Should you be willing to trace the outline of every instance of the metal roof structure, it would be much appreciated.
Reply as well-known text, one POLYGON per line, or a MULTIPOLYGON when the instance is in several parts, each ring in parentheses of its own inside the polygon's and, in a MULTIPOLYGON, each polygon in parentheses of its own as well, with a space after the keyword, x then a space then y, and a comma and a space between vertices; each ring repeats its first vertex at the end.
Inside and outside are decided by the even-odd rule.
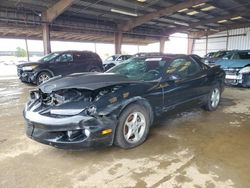
POLYGON ((250 16, 248 12, 250 7, 250 0, 38 0, 0 0, 0 37, 42 39, 43 33, 41 26, 44 24, 49 24, 50 30, 50 38, 53 40, 62 40, 114 43, 114 34, 118 32, 123 34, 123 43, 134 44, 146 44, 158 41, 163 37, 167 38, 171 34, 178 32, 184 32, 190 34, 195 37, 199 37, 208 34, 212 34, 221 31, 236 28, 241 28, 250 26, 250 16))

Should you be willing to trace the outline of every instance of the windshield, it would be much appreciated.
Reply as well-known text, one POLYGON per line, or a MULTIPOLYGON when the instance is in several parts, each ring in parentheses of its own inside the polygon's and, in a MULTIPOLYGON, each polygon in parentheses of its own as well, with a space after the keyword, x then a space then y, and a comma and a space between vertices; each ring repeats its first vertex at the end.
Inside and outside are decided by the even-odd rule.
POLYGON ((229 52, 223 51, 218 51, 220 52, 216 52, 215 55, 214 53, 212 57, 215 58, 221 58, 227 54, 229 52))
POLYGON ((49 62, 50 61, 59 55, 59 53, 55 52, 53 53, 51 53, 45 56, 38 61, 38 62, 42 63, 43 62, 49 62))
POLYGON ((165 61, 162 61, 162 58, 152 58, 138 57, 134 57, 136 58, 131 58, 118 65, 106 72, 110 73, 114 73, 123 75, 127 77, 132 80, 145 81, 151 81, 159 79, 162 75, 162 71, 165 65, 165 61))

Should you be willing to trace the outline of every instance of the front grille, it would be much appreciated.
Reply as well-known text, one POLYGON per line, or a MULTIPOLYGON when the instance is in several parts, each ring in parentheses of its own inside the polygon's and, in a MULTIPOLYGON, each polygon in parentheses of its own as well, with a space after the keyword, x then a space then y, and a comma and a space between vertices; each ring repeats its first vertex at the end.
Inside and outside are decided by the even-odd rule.
POLYGON ((238 73, 240 69, 234 68, 227 68, 229 69, 224 69, 225 73, 228 75, 238 75, 238 73))
POLYGON ((227 79, 225 79, 225 83, 228 85, 237 85, 238 84, 237 80, 227 79))

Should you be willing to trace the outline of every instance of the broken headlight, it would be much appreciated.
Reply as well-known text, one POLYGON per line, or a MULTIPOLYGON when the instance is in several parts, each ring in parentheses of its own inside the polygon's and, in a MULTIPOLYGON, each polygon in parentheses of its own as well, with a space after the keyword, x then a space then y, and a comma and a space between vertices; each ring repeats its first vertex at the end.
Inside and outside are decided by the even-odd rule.
POLYGON ((250 66, 248 66, 243 68, 238 72, 241 74, 250 73, 250 66))

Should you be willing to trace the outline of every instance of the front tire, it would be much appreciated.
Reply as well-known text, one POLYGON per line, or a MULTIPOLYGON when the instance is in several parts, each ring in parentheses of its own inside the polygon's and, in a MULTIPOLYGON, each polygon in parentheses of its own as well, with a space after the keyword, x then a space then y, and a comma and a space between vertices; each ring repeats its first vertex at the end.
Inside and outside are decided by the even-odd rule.
POLYGON ((216 110, 220 102, 221 96, 221 90, 219 86, 215 86, 211 91, 208 97, 208 98, 207 102, 205 106, 205 110, 209 111, 213 111, 216 110))
POLYGON ((118 146, 125 149, 129 149, 138 146, 144 142, 147 136, 149 131, 150 123, 149 115, 145 107, 138 104, 132 104, 125 108, 125 109, 121 114, 119 118, 118 125, 116 132, 114 144, 118 146))
POLYGON ((48 80, 52 77, 50 73, 46 72, 42 72, 40 73, 39 73, 36 80, 36 84, 39 85, 48 80))

